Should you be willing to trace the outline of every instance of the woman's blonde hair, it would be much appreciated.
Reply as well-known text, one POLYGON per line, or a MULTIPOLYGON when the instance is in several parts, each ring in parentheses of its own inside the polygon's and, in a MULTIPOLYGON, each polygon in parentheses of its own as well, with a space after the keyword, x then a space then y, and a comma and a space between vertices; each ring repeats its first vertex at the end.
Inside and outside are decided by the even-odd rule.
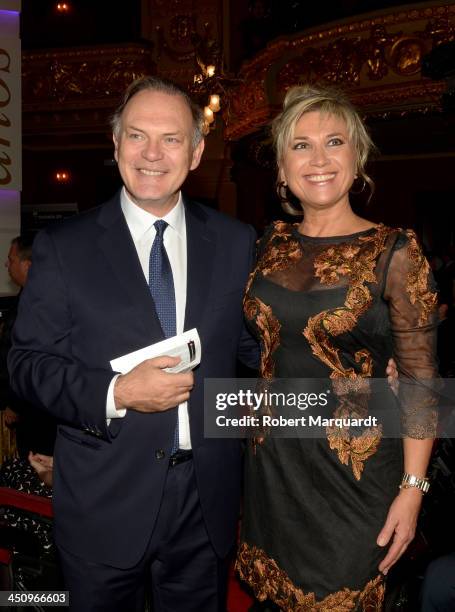
MULTIPOLYGON (((354 147, 356 158, 356 172, 370 188, 370 199, 374 189, 374 183, 365 171, 365 167, 370 153, 375 149, 374 145, 360 116, 344 92, 333 87, 312 84, 291 87, 285 97, 282 112, 275 118, 272 124, 272 134, 278 167, 280 168, 286 150, 294 134, 295 126, 304 113, 315 111, 342 118, 346 124, 350 140, 354 147)), ((277 189, 284 210, 293 215, 302 214, 302 210, 294 205, 281 193, 284 185, 278 181, 277 189)))

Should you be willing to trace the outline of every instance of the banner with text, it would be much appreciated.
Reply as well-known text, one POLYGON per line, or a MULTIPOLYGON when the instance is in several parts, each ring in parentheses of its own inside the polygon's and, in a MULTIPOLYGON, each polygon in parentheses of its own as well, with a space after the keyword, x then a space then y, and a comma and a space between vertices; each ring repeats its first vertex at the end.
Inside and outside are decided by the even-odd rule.
POLYGON ((345 444, 357 439, 357 443, 376 444, 382 438, 416 438, 455 437, 455 379, 428 379, 422 380, 401 378, 391 386, 386 379, 360 378, 354 379, 208 379, 204 379, 204 433, 206 438, 254 438, 263 440, 268 437, 291 438, 329 438, 333 445, 345 444))
POLYGON ((19 35, 19 11, 3 10, 5 4, 0 0, 0 189, 20 191, 22 183, 22 170, 21 141, 22 136, 21 121, 21 45, 19 35))

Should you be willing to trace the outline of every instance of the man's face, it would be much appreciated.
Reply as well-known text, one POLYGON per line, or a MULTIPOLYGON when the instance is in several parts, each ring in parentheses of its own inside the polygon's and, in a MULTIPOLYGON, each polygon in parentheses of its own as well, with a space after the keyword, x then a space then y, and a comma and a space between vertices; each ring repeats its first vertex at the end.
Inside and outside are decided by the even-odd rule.
POLYGON ((204 146, 203 140, 193 149, 192 143, 193 133, 193 124, 191 112, 184 100, 181 96, 148 90, 144 90, 135 95, 127 104, 122 114, 120 131, 117 139, 114 134, 115 155, 123 182, 130 197, 136 204, 158 216, 164 216, 177 202, 179 190, 189 172, 199 165, 204 146))
POLYGON ((5 264, 7 268, 10 277, 13 282, 21 287, 24 287, 31 262, 27 259, 23 260, 20 257, 17 244, 13 243, 10 247, 7 260, 5 264))

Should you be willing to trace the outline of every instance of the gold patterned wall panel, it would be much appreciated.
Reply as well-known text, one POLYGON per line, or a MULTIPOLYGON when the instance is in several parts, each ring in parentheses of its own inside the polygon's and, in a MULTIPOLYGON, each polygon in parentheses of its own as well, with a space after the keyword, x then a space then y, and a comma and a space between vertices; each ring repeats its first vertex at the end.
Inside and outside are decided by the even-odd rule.
POLYGON ((99 119, 105 116, 115 107, 120 95, 132 80, 146 74, 157 74, 175 81, 185 86, 192 83, 199 64, 209 57, 214 58, 217 64, 221 61, 222 22, 220 8, 222 0, 143 0, 142 11, 142 37, 149 42, 23 52, 23 88, 24 134, 55 133, 71 132, 74 128, 91 132, 105 129, 105 123, 99 119))
POLYGON ((157 65, 158 74, 175 81, 185 86, 192 82, 199 61, 204 60, 208 57, 217 57, 221 56, 222 34, 222 24, 220 16, 221 1, 207 0, 144 0, 147 7, 144 22, 148 24, 143 26, 148 30, 144 33, 152 41, 157 65))
POLYGON ((106 127, 99 120, 101 110, 113 108, 127 85, 135 78, 155 72, 149 44, 129 44, 127 45, 110 45, 30 52, 23 52, 22 88, 24 120, 23 124, 24 134, 76 128, 84 128, 97 131, 106 127))
POLYGON ((36 52, 24 52, 23 57, 23 88, 24 110, 46 107, 77 106, 79 101, 98 100, 101 104, 114 96, 118 96, 132 79, 154 71, 150 48, 148 45, 131 44, 127 46, 114 46, 86 47, 67 50, 36 52))
POLYGON ((302 82, 322 81, 338 85, 348 90, 352 98, 367 114, 386 115, 392 112, 404 113, 414 110, 426 111, 437 108, 445 86, 444 82, 435 82, 421 76, 422 57, 438 45, 455 40, 455 4, 431 2, 407 7, 396 8, 346 20, 333 25, 317 27, 293 37, 281 38, 269 44, 265 50, 241 67, 239 76, 244 82, 230 92, 229 111, 225 116, 227 124, 225 134, 228 139, 237 139, 263 126, 278 111, 287 88, 302 82))

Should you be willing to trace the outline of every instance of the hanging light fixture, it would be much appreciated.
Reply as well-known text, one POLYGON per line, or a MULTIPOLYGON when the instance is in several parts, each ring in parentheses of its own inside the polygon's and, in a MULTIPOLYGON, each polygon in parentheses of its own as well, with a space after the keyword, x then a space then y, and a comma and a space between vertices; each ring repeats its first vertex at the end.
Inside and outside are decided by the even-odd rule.
MULTIPOLYGON (((195 73, 193 76, 193 83, 190 89, 190 94, 199 101, 200 105, 204 107, 205 127, 206 134, 214 127, 215 123, 216 115, 221 109, 223 99, 227 101, 226 90, 239 80, 227 76, 224 72, 223 67, 223 59, 219 44, 210 34, 210 28, 208 22, 204 26, 205 30, 202 36, 195 32, 192 34, 195 41, 195 73)), ((222 112, 227 113, 229 109, 224 104, 222 112)))
POLYGON ((70 4, 67 2, 59 2, 56 4, 56 8, 57 12, 62 13, 60 14, 67 13, 68 13, 70 9, 70 4))
POLYGON ((220 95, 218 94, 212 94, 211 96, 210 94, 209 108, 215 113, 219 111, 220 109, 220 95))
POLYGON ((64 184, 69 182, 71 178, 71 173, 67 170, 60 170, 55 172, 54 177, 55 182, 59 183, 60 184, 64 184))
POLYGON ((209 125, 213 123, 215 119, 214 114, 214 113, 210 107, 209 106, 205 106, 204 109, 204 114, 205 120, 209 125))

